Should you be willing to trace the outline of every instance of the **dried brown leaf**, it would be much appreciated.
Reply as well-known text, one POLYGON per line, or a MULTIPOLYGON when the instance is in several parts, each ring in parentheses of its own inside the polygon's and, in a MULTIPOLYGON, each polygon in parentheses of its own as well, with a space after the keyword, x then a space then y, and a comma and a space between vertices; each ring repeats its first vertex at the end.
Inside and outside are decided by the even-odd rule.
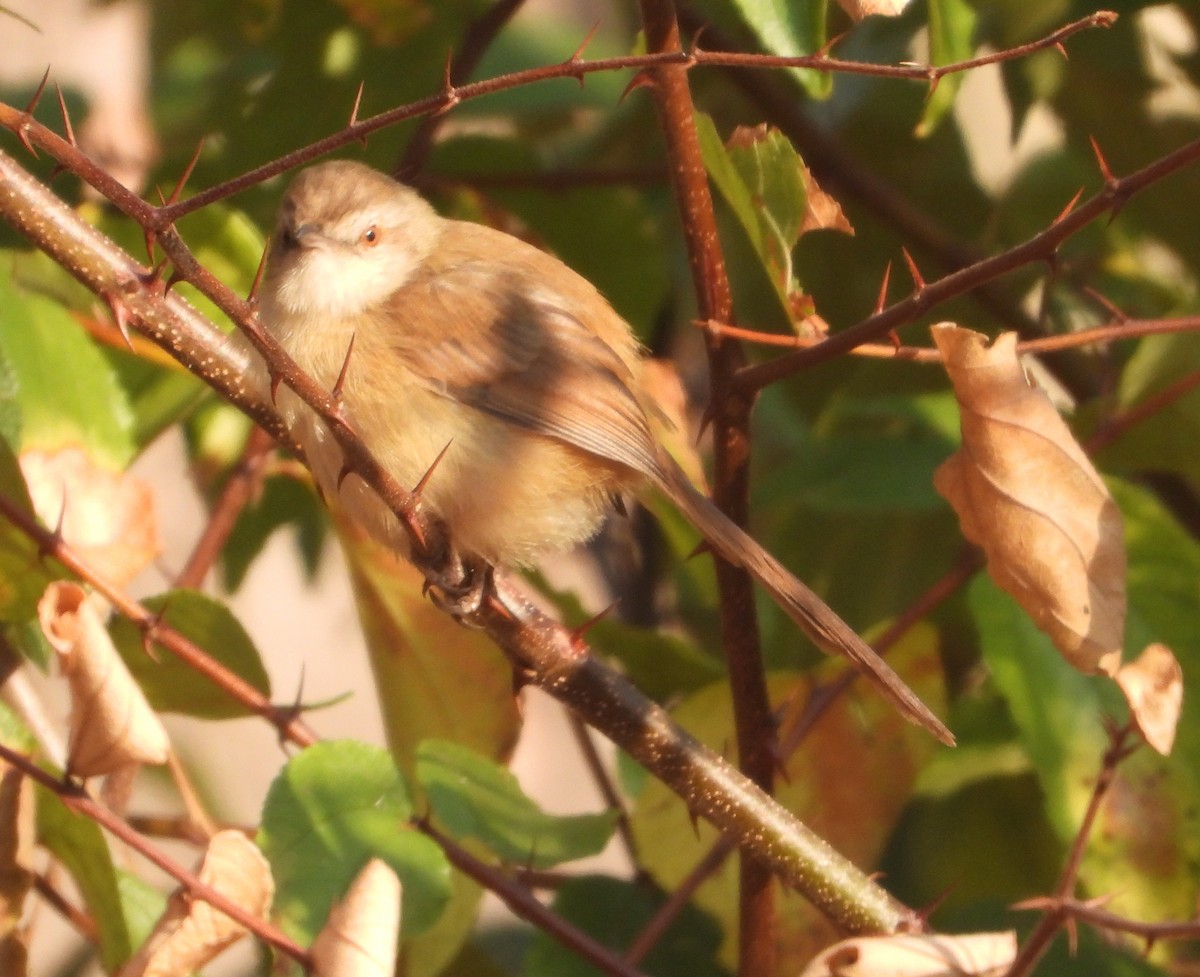
POLYGON ((1147 743, 1161 755, 1170 755, 1181 710, 1183 694, 1183 679, 1181 667, 1169 647, 1159 643, 1154 643, 1147 646, 1137 659, 1121 667, 1115 678, 1128 702, 1132 718, 1147 743))
POLYGON ((36 513, 49 526, 61 525, 62 538, 107 580, 122 587, 150 564, 160 552, 152 493, 148 485, 135 477, 95 465, 86 452, 79 448, 68 448, 54 453, 28 452, 19 458, 36 513))
POLYGON ((806 210, 801 228, 801 234, 818 229, 838 230, 853 236, 855 232, 853 227, 836 199, 821 188, 806 165, 801 171, 806 190, 806 210))
POLYGON ((380 859, 372 859, 358 874, 343 899, 333 907, 325 924, 311 946, 315 977, 391 977, 395 967, 396 943, 400 924, 401 884, 394 871, 380 859))
POLYGON ((1015 334, 1003 334, 990 347, 986 336, 945 323, 933 327, 933 335, 950 377, 960 411, 963 445, 934 475, 934 485, 956 510, 964 537, 984 549, 993 581, 1013 596, 1072 665, 1084 672, 1115 674, 1120 662, 1126 610, 1125 580, 1126 560, 1120 513, 1101 478, 1044 392, 1028 381, 1017 356, 1015 334))
POLYGON ((1017 943, 1015 931, 952 936, 931 934, 904 934, 892 936, 852 938, 823 950, 802 972, 801 977, 998 977, 1006 972, 1016 955, 1017 943))
MULTIPOLYGON (((244 927, 203 900, 191 898, 182 890, 174 893, 150 936, 120 972, 120 977, 184 977, 196 971, 243 936, 246 931, 244 927)), ((227 830, 216 834, 210 841, 198 873, 199 879, 259 919, 266 921, 275 892, 269 866, 261 851, 241 831, 227 830)))
POLYGON ((160 764, 166 762, 170 742, 164 728, 120 658, 94 604, 89 601, 84 587, 72 582, 60 581, 49 584, 38 605, 39 624, 48 642, 57 650, 61 668, 70 685, 72 704, 67 768, 73 775, 84 777, 103 775, 132 763, 160 764))

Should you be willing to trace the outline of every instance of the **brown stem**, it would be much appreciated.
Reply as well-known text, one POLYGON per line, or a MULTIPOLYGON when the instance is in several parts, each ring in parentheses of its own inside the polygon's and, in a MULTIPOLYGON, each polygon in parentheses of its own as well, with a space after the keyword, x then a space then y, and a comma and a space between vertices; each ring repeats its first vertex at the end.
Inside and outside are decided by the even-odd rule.
MULTIPOLYGON (((461 84, 471 75, 498 34, 523 5, 526 0, 497 0, 490 8, 469 24, 458 52, 448 70, 447 85, 452 86, 461 84)), ((426 115, 407 145, 394 170, 396 177, 409 183, 423 167, 432 148, 437 132, 446 117, 444 113, 426 115)))
POLYGON ((192 898, 205 901, 278 950, 311 969, 311 959, 306 951, 274 926, 256 917, 165 855, 106 807, 90 797, 82 786, 61 780, 44 771, 23 754, 0 742, 0 758, 58 797, 69 810, 88 818, 184 886, 192 898))
POLYGON ((1052 906, 1042 917, 1020 949, 1006 977, 1027 977, 1048 949, 1058 931, 1070 917, 1063 905, 1074 893, 1083 857, 1102 804, 1115 779, 1118 765, 1137 748, 1129 745, 1132 727, 1112 731, 1109 746, 1102 759, 1101 767, 1086 809, 1052 899, 1052 906))
POLYGON ((617 830, 630 861, 635 867, 639 866, 637 847, 626 805, 601 758, 587 726, 574 712, 567 710, 567 720, 593 781, 599 790, 607 807, 617 812, 617 830))
POLYGON ((183 568, 175 579, 175 586, 182 588, 199 588, 220 555, 243 509, 260 489, 264 472, 274 441, 263 429, 255 427, 251 432, 240 458, 228 478, 199 538, 183 568))
POLYGON ((528 888, 515 882, 501 871, 477 860, 448 837, 426 822, 421 822, 416 827, 438 844, 453 865, 495 894, 518 916, 531 922, 586 961, 612 977, 643 977, 642 973, 616 953, 547 909, 528 888))
POLYGON ((140 629, 146 639, 166 649, 250 711, 269 721, 279 730, 280 736, 300 746, 308 746, 317 740, 315 734, 291 709, 276 706, 245 680, 210 656, 189 639, 164 624, 159 617, 128 597, 121 589, 108 581, 83 559, 54 532, 44 529, 35 518, 6 496, 0 494, 0 515, 36 543, 41 551, 50 556, 88 583, 108 600, 118 612, 140 629))
MULTIPOLYGON (((716 217, 694 120, 695 114, 685 65, 650 68, 648 75, 656 100, 675 195, 680 214, 700 318, 733 321, 732 295, 717 230, 716 217)), ((718 558, 716 568, 721 610, 722 645, 728 664, 739 764, 746 776, 770 795, 775 771, 772 725, 752 581, 746 572, 718 558)), ((750 419, 754 396, 740 395, 731 380, 745 362, 741 345, 716 335, 707 338, 711 398, 709 407, 714 449, 713 499, 737 525, 747 526, 749 505, 750 419)), ((765 974, 773 971, 776 951, 775 891, 770 869, 754 859, 742 858, 739 868, 739 974, 765 974)), ((679 30, 671 0, 640 0, 648 51, 667 52, 682 50, 679 30)))

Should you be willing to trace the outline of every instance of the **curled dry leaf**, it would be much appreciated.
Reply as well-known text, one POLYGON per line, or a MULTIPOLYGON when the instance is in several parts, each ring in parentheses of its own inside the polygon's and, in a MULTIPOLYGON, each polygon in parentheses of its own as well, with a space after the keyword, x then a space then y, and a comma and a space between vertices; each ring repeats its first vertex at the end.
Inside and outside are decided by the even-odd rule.
POLYGON ((1168 755, 1171 751, 1181 710, 1183 691, 1182 670, 1171 650, 1164 644, 1154 643, 1147 646, 1137 659, 1121 667, 1115 678, 1127 700, 1133 721, 1148 744, 1162 755, 1168 755))
POLYGON ((401 904, 401 883, 393 870, 379 859, 372 859, 358 874, 343 899, 333 907, 325 924, 311 946, 315 977, 390 977, 394 973, 401 904))
POLYGON ((1045 393, 1028 381, 1017 356, 1015 334, 1003 334, 989 347, 986 336, 945 323, 933 327, 933 335, 949 374, 960 411, 963 445, 934 475, 934 485, 956 510, 964 537, 985 550, 989 572, 997 585, 1011 594, 1072 665, 1084 672, 1115 674, 1120 662, 1126 610, 1125 578, 1126 560, 1120 512, 1100 477, 1045 393))
POLYGON ((137 478, 96 465, 82 448, 68 448, 53 453, 29 452, 22 454, 19 460, 36 513, 48 527, 61 525, 62 538, 107 580, 122 587, 150 564, 160 551, 152 494, 148 485, 137 478))
POLYGON ((38 617, 43 634, 58 654, 60 666, 70 685, 72 705, 67 767, 71 774, 83 777, 103 775, 132 763, 160 764, 166 762, 169 746, 167 733, 115 649, 96 608, 80 585, 60 580, 49 585, 38 604, 38 617))
POLYGON ((1006 972, 1015 958, 1017 948, 1016 931, 951 936, 932 934, 909 934, 848 939, 828 948, 811 961, 800 977, 998 977, 1006 972))
MULTIPOLYGON (((120 972, 119 977, 186 977, 203 966, 245 934, 246 928, 209 904, 180 890, 173 894, 150 936, 120 972)), ((197 875, 199 879, 259 919, 266 920, 274 897, 274 884, 267 861, 258 847, 241 832, 227 830, 216 833, 210 841, 197 875)))

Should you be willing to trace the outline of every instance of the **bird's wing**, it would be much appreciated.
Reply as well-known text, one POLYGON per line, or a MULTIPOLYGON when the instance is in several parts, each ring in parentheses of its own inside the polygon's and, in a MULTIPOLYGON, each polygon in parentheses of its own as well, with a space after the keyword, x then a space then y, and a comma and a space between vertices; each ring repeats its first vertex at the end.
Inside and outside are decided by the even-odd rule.
MULTIPOLYGON (((627 328, 588 283, 572 278, 569 284, 581 293, 578 297, 550 290, 536 271, 563 271, 556 259, 533 252, 554 265, 549 270, 540 262, 498 262, 466 256, 443 256, 431 269, 395 293, 386 312, 393 337, 390 345, 412 373, 434 391, 506 421, 645 474, 654 474, 658 467, 645 413, 635 391, 634 342, 627 337, 627 328), (577 317, 569 306, 591 310, 606 319, 598 325, 577 317), (626 343, 625 357, 600 335, 603 331, 626 343)), ((497 236, 508 245, 515 239, 497 236)))

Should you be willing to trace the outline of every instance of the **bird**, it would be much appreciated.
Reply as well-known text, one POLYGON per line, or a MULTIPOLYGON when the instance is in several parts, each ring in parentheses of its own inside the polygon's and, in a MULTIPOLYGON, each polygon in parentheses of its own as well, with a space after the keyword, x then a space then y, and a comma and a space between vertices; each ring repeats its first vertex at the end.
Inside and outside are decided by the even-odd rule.
MULTIPOLYGON (((556 257, 512 235, 486 225, 443 217, 416 190, 359 161, 335 160, 308 167, 294 177, 281 199, 259 296, 260 321, 301 369, 329 390, 337 386, 343 415, 381 465, 405 487, 422 483, 421 502, 447 526, 455 549, 492 567, 521 568, 590 539, 623 495, 658 488, 690 520, 719 557, 748 571, 819 649, 848 658, 905 716, 946 743, 954 743, 949 730, 866 642, 806 586, 697 488, 655 437, 650 419, 657 411, 642 384, 642 350, 629 325, 592 284, 556 257)), ((364 480, 344 476, 344 457, 327 428, 293 393, 280 390, 279 409, 304 450, 319 489, 367 533, 407 555, 410 543, 397 518, 364 480)))

